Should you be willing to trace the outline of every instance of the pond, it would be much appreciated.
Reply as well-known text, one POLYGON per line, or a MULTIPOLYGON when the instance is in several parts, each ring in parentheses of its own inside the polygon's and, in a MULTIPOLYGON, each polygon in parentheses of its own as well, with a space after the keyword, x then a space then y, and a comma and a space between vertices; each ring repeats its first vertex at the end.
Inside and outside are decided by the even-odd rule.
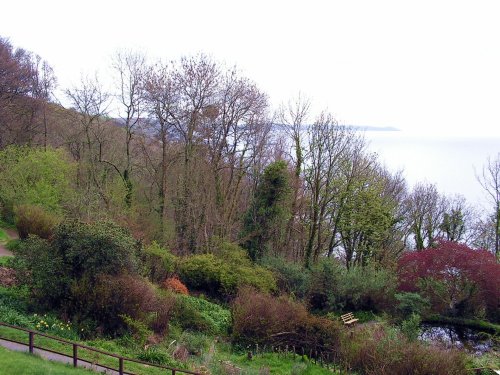
POLYGON ((421 324, 421 330, 420 339, 429 342, 448 348, 455 348, 462 349, 474 354, 479 355, 492 351, 499 351, 500 347, 498 338, 494 338, 491 334, 466 327, 460 326, 441 324, 421 324))

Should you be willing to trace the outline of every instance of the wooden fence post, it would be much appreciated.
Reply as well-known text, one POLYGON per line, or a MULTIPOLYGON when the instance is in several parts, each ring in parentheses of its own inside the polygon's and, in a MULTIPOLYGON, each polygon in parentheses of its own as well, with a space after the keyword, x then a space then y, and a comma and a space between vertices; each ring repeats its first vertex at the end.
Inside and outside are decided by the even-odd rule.
POLYGON ((77 344, 73 344, 73 366, 76 367, 77 367, 78 355, 78 346, 77 344))
POLYGON ((33 354, 34 352, 34 332, 29 331, 29 353, 33 354))
POLYGON ((124 367, 123 358, 121 357, 119 357, 119 374, 122 375, 123 375, 124 367))

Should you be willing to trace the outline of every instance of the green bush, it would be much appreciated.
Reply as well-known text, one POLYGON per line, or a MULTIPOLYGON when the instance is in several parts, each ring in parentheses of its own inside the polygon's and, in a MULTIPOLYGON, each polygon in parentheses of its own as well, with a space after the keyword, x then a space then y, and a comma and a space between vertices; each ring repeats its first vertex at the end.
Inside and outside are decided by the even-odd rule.
POLYGON ((171 363, 171 358, 164 352, 155 347, 149 347, 147 348, 142 350, 138 355, 138 359, 151 363, 159 365, 170 365, 171 363))
POLYGON ((42 309, 47 308, 59 307, 69 298, 71 280, 65 272, 65 266, 63 258, 53 251, 48 241, 37 237, 30 237, 26 240, 21 242, 20 246, 14 251, 15 257, 15 267, 17 270, 17 276, 20 282, 28 286, 32 295, 34 301, 38 303, 42 309))
POLYGON ((9 324, 27 328, 34 328, 32 319, 25 314, 11 307, 6 305, 0 304, 0 321, 9 324))
POLYGON ((13 258, 10 256, 0 256, 0 267, 4 267, 11 268, 13 267, 13 258))
POLYGON ((58 223, 58 218, 47 212, 40 206, 26 205, 20 205, 15 210, 15 222, 17 230, 21 239, 26 239, 30 235, 35 235, 41 238, 48 239, 53 235, 55 227, 58 223))
POLYGON ((6 247, 9 251, 13 252, 17 250, 19 247, 21 243, 21 240, 17 239, 14 239, 7 242, 6 247))
POLYGON ((323 259, 311 270, 311 284, 309 298, 311 305, 314 309, 325 310, 332 310, 336 311, 341 310, 350 311, 365 310, 382 311, 391 308, 394 304, 394 296, 397 284, 396 275, 388 270, 380 269, 370 266, 361 267, 361 266, 352 267, 348 269, 341 265, 335 260, 327 259, 323 259))
POLYGON ((184 329, 189 329, 203 332, 208 334, 219 335, 224 335, 228 334, 231 324, 231 315, 230 311, 216 304, 210 302, 203 299, 184 295, 177 295, 174 317, 175 322, 184 329))
POLYGON ((82 280, 89 284, 89 291, 97 278, 103 274, 115 275, 126 272, 134 274, 137 269, 137 260, 135 255, 136 241, 123 229, 109 222, 84 223, 74 222, 64 222, 58 226, 50 241, 33 236, 22 242, 18 249, 13 252, 16 256, 20 278, 29 286, 33 293, 33 297, 42 305, 48 308, 71 308, 72 298, 71 288, 82 280))
POLYGON ((29 290, 25 287, 4 287, 0 286, 0 306, 6 306, 14 309, 20 311, 28 311, 28 303, 30 295, 29 290))
POLYGON ((60 224, 49 241, 33 235, 23 242, 15 252, 19 278, 28 285, 33 299, 41 309, 54 309, 63 315, 71 317, 77 324, 87 327, 86 331, 95 328, 104 333, 117 334, 125 330, 126 325, 120 316, 124 314, 147 323, 152 330, 159 333, 167 332, 173 298, 159 297, 154 287, 138 276, 137 242, 124 230, 111 222, 81 223, 72 221, 60 224))
POLYGON ((226 245, 217 250, 214 254, 204 254, 191 256, 183 259, 179 262, 179 273, 182 280, 190 289, 201 290, 213 296, 230 296, 235 295, 238 289, 243 286, 251 286, 263 291, 268 291, 275 290, 276 284, 272 272, 260 266, 254 265, 247 256, 244 250, 235 245, 226 245))
POLYGON ((260 262, 260 264, 274 273, 278 289, 283 293, 291 295, 301 299, 305 297, 309 289, 310 279, 310 272, 306 268, 299 264, 291 262, 279 257, 265 257, 260 262))
POLYGON ((124 322, 128 328, 131 332, 136 345, 143 348, 146 343, 149 336, 152 335, 152 331, 149 328, 145 322, 131 318, 131 317, 125 314, 120 315, 120 317, 124 322))
POLYGON ((421 317, 417 314, 413 313, 405 320, 401 323, 401 331, 406 338, 410 341, 416 341, 418 338, 421 332, 420 326, 421 322, 421 317))
POLYGON ((143 266, 143 270, 142 274, 147 277, 152 281, 156 283, 160 283, 162 282, 173 274, 175 270, 177 259, 170 251, 160 246, 157 242, 153 242, 152 244, 146 247, 141 251, 140 256, 143 266))
POLYGON ((425 316, 426 312, 429 310, 430 306, 429 300, 423 297, 419 293, 405 292, 400 293, 396 293, 395 298, 397 302, 397 308, 398 312, 402 314, 403 317, 406 317, 415 314, 422 316, 425 316))

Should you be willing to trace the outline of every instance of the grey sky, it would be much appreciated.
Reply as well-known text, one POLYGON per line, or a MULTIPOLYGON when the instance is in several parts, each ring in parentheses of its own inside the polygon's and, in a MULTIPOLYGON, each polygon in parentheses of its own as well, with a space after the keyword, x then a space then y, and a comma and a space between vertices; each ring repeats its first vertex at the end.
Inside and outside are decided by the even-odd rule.
POLYGON ((343 123, 379 126, 392 126, 415 132, 427 132, 493 135, 500 135, 500 21, 500 2, 479 0, 361 1, 259 1, 194 1, 116 1, 12 1, 2 4, 0 35, 10 38, 12 43, 38 53, 53 65, 62 88, 77 82, 81 73, 99 69, 104 75, 115 50, 124 48, 141 50, 153 58, 177 59, 181 56, 204 52, 229 65, 235 64, 269 94, 273 105, 287 100, 301 91, 312 99, 316 111, 327 107, 343 123))

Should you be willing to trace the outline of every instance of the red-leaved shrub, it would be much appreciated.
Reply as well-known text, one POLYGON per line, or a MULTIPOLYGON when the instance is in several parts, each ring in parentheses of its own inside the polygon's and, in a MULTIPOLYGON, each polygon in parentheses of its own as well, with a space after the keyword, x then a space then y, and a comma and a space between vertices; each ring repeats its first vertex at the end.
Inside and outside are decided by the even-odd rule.
POLYGON ((189 292, 187 287, 176 277, 171 277, 166 279, 165 279, 162 284, 162 288, 172 291, 176 293, 187 295, 189 295, 189 292))
POLYGON ((474 250, 465 245, 452 242, 441 241, 437 247, 408 253, 400 259, 398 268, 399 286, 400 290, 408 292, 418 292, 429 299, 435 312, 444 314, 451 313, 458 313, 463 315, 480 313, 481 309, 486 310, 491 319, 498 319, 498 308, 500 301, 500 267, 493 254, 485 250, 474 250))

